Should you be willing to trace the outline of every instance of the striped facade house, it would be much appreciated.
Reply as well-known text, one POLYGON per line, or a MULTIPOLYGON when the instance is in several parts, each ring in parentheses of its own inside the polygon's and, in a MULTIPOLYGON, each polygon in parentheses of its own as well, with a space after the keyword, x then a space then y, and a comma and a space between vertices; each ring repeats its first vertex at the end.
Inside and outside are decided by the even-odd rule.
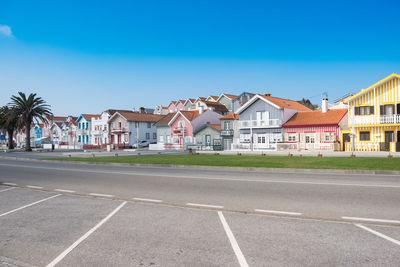
POLYGON ((400 151, 399 141, 400 137, 400 75, 393 74, 365 89, 344 101, 349 107, 349 126, 351 130, 346 145, 346 151, 392 151, 390 152, 400 151))
POLYGON ((348 131, 347 118, 348 109, 333 109, 331 110, 320 110, 301 112, 296 113, 290 120, 283 124, 284 132, 284 143, 278 144, 278 150, 294 150, 335 151, 339 151, 344 149, 342 138, 342 131, 348 131))

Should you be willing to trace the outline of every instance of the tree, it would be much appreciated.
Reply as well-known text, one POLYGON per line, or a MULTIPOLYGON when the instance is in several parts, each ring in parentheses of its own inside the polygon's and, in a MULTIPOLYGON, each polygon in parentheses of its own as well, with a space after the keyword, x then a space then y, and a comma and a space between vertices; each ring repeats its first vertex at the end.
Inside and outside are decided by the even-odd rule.
POLYGON ((6 132, 8 136, 8 149, 14 149, 13 140, 14 131, 20 128, 19 118, 17 113, 15 109, 11 109, 7 106, 2 106, 4 107, 0 107, 0 129, 6 132))
POLYGON ((308 99, 303 99, 305 98, 301 99, 303 100, 297 101, 301 104, 311 109, 312 110, 314 110, 318 108, 318 105, 316 105, 312 104, 310 100, 308 99))
POLYGON ((36 94, 32 93, 27 97, 24 93, 18 92, 17 96, 13 95, 11 98, 11 103, 9 103, 10 108, 13 108, 20 117, 22 123, 23 123, 26 133, 26 142, 25 151, 32 151, 30 144, 30 133, 31 127, 33 120, 40 121, 38 120, 44 121, 46 117, 52 116, 51 110, 49 105, 40 97, 36 97, 36 94))

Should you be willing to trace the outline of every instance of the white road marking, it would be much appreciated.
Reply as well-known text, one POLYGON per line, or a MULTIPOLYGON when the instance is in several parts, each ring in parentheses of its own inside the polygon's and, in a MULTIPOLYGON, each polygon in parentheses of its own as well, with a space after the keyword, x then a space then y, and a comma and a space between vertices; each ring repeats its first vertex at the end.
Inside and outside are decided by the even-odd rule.
POLYGON ((160 203, 164 201, 160 200, 154 199, 143 198, 139 198, 135 197, 135 198, 132 199, 135 200, 140 201, 153 202, 160 203))
POLYGON ((210 208, 223 209, 224 207, 225 206, 213 205, 204 204, 192 203, 186 203, 187 206, 191 206, 204 207, 210 208))
POLYGON ((5 182, 1 184, 4 184, 2 185, 16 186, 18 185, 14 183, 9 183, 5 182))
POLYGON ((383 234, 367 227, 363 225, 359 224, 355 224, 355 226, 356 226, 363 229, 376 235, 389 241, 394 242, 392 243, 399 245, 400 247, 400 241, 397 240, 383 234))
POLYGON ((277 214, 288 215, 292 215, 297 216, 302 215, 302 213, 296 212, 281 211, 273 210, 256 209, 253 211, 257 212, 266 213, 277 214))
POLYGON ((0 190, 0 192, 3 192, 11 190, 17 188, 15 187, 11 187, 4 189, 0 190))
POLYGON ((349 217, 343 216, 342 219, 349 220, 361 221, 374 222, 389 223, 393 223, 400 224, 400 221, 398 220, 393 220, 381 219, 367 218, 353 217, 349 217))
POLYGON ((15 209, 2 214, 0 214, 0 217, 4 216, 9 214, 23 209, 37 204, 53 198, 60 196, 62 194, 58 194, 47 198, 31 203, 15 209))
POLYGON ((54 191, 60 192, 71 193, 75 193, 76 191, 64 189, 54 189, 54 191))
POLYGON ((227 235, 232 247, 234 251, 238 261, 241 267, 248 267, 248 264, 236 240, 232 232, 221 211, 218 211, 218 213, 220 220, 227 235))
POLYGON ((47 265, 47 267, 51 267, 56 265, 57 264, 67 255, 82 242, 100 227, 118 212, 127 202, 126 201, 122 203, 107 216, 103 219, 96 225, 87 232, 81 237, 77 240, 69 247, 58 256, 51 262, 47 265))
POLYGON ((115 196, 113 195, 106 194, 96 193, 90 193, 89 195, 93 196, 104 197, 108 197, 111 198, 115 196))
MULTIPOLYGON (((80 169, 58 168, 52 167, 28 166, 24 166, 9 164, 4 164, 0 163, 0 166, 13 166, 26 168, 43 169, 51 170, 68 171, 79 172, 94 173, 111 174, 115 174, 137 176, 167 177, 171 178, 190 179, 213 180, 229 181, 248 182, 276 183, 295 184, 317 185, 330 186, 345 186, 366 187, 389 188, 400 188, 400 185, 369 184, 351 183, 342 183, 320 182, 294 181, 288 180, 273 180, 251 179, 220 178, 214 177, 192 176, 192 177, 177 175, 159 174, 155 174, 132 172, 123 172, 103 171, 99 171, 80 169)), ((347 174, 350 175, 361 175, 359 174, 347 174)), ((392 175, 380 175, 383 176, 394 176, 392 175)), ((369 174, 361 174, 365 176, 369 174)), ((340 175, 338 174, 331 174, 334 175, 340 175)), ((287 173, 292 173, 291 171, 287 173)))
POLYGON ((43 187, 38 186, 34 186, 28 185, 25 187, 35 189, 43 189, 43 187))

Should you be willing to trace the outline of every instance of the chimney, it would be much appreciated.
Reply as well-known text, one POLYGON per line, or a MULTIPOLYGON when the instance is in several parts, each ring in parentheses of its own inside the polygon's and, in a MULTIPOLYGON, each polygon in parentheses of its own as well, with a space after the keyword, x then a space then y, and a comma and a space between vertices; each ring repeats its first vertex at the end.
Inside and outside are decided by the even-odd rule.
POLYGON ((263 95, 265 96, 271 96, 271 93, 268 92, 263 95))
POLYGON ((145 110, 145 108, 144 107, 140 107, 140 113, 143 113, 141 114, 146 113, 145 110))
POLYGON ((328 110, 328 99, 327 97, 323 97, 322 99, 322 103, 321 107, 322 113, 326 113, 328 110))

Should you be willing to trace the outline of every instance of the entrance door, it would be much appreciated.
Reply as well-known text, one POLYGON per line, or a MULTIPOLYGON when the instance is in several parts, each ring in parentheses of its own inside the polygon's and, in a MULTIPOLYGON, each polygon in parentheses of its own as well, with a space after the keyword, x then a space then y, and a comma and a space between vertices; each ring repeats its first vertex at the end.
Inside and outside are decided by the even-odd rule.
POLYGON ((385 131, 385 147, 384 145, 385 151, 390 151, 390 142, 393 142, 394 140, 394 131, 385 131))
POLYGON ((233 139, 224 139, 224 150, 231 150, 232 140, 233 139))
POLYGON ((343 141, 342 147, 342 151, 345 151, 346 142, 350 142, 350 134, 348 133, 344 133, 342 137, 342 143, 343 141))
POLYGON ((207 146, 211 146, 211 136, 210 135, 206 135, 205 138, 206 147, 207 146))

